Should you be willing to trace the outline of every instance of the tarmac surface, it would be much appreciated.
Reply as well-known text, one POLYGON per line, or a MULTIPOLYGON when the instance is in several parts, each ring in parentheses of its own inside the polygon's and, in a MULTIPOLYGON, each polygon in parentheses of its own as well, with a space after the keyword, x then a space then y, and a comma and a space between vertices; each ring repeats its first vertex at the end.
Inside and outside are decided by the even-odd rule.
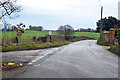
MULTIPOLYGON (((60 47, 45 49, 36 50, 11 52, 2 53, 3 55, 3 59, 6 60, 11 60, 26 63, 27 65, 27 69, 21 74, 16 75, 18 76, 14 76, 14 78, 118 78, 118 56, 108 51, 103 47, 100 46, 95 43, 98 41, 94 40, 85 40, 83 41, 75 42, 68 45, 67 45, 60 47)), ((8 78, 7 76, 3 75, 5 79, 6 77, 8 78)), ((7 73, 8 76, 11 73, 7 73)), ((10 79, 10 76, 9 77, 10 79)), ((13 76, 12 77, 13 79, 13 76)))

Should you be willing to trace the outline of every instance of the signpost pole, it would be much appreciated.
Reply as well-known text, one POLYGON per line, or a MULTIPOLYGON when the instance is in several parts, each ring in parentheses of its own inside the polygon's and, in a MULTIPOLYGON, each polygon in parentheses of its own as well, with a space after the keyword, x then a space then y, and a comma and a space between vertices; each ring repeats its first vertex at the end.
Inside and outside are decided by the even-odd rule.
MULTIPOLYGON (((4 47, 5 45, 5 27, 4 28, 4 47)), ((5 26, 5 25, 4 23, 3 26, 5 26)))
MULTIPOLYGON (((2 19, 4 30, 4 45, 3 43, 4 47, 6 43, 5 36, 6 38, 5 34, 7 27, 4 17, 2 19)), ((3 12, 2 10, 2 14, 3 16, 3 12)))
POLYGON ((51 37, 52 34, 52 31, 49 31, 50 41, 51 43, 52 39, 52 35, 51 37))

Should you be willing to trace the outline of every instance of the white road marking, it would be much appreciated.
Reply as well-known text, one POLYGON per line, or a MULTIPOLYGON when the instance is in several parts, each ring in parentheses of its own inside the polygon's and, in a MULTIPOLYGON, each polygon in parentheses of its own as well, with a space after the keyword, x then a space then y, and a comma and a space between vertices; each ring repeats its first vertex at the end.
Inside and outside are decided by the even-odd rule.
POLYGON ((49 54, 53 53, 55 50, 58 50, 59 48, 52 48, 52 50, 50 51, 48 50, 48 51, 44 51, 48 53, 43 54, 43 56, 40 56, 31 61, 30 63, 28 63, 28 65, 32 65, 34 63, 38 61, 49 54), (49 51, 49 52, 48 52, 49 51))
POLYGON ((30 63, 27 64, 30 65, 36 62, 44 57, 45 56, 41 56, 35 59, 30 63))
POLYGON ((33 65, 37 67, 38 66, 40 66, 40 64, 36 64, 38 65, 33 65))

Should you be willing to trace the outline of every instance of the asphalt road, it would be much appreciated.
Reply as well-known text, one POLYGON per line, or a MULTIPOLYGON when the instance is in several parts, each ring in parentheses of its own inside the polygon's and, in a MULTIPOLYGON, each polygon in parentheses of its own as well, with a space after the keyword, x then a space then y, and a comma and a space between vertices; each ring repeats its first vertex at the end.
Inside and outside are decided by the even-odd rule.
POLYGON ((40 50, 30 51, 18 51, 16 55, 16 52, 13 52, 3 53, 3 59, 8 60, 13 60, 21 62, 25 62, 29 64, 28 65, 27 69, 24 73, 20 74, 17 76, 14 77, 17 78, 118 78, 118 56, 115 55, 108 51, 104 48, 96 44, 96 40, 84 40, 86 41, 81 41, 73 43, 70 44, 65 46, 54 48, 40 50), (9 53, 9 55, 7 54, 9 53), (11 59, 10 57, 11 55, 11 59))

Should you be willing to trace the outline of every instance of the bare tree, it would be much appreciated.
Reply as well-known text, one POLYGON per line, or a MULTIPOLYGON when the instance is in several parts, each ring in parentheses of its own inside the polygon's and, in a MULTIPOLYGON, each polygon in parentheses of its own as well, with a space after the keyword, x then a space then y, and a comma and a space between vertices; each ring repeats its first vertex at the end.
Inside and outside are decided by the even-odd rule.
POLYGON ((0 0, 0 19, 1 19, 5 16, 10 16, 8 17, 13 18, 11 15, 14 13, 22 11, 21 10, 21 6, 16 5, 17 0, 0 0))
POLYGON ((63 25, 65 26, 60 26, 58 29, 59 34, 64 34, 62 35, 68 36, 69 34, 69 36, 74 34, 74 30, 72 26, 68 25, 63 25))

